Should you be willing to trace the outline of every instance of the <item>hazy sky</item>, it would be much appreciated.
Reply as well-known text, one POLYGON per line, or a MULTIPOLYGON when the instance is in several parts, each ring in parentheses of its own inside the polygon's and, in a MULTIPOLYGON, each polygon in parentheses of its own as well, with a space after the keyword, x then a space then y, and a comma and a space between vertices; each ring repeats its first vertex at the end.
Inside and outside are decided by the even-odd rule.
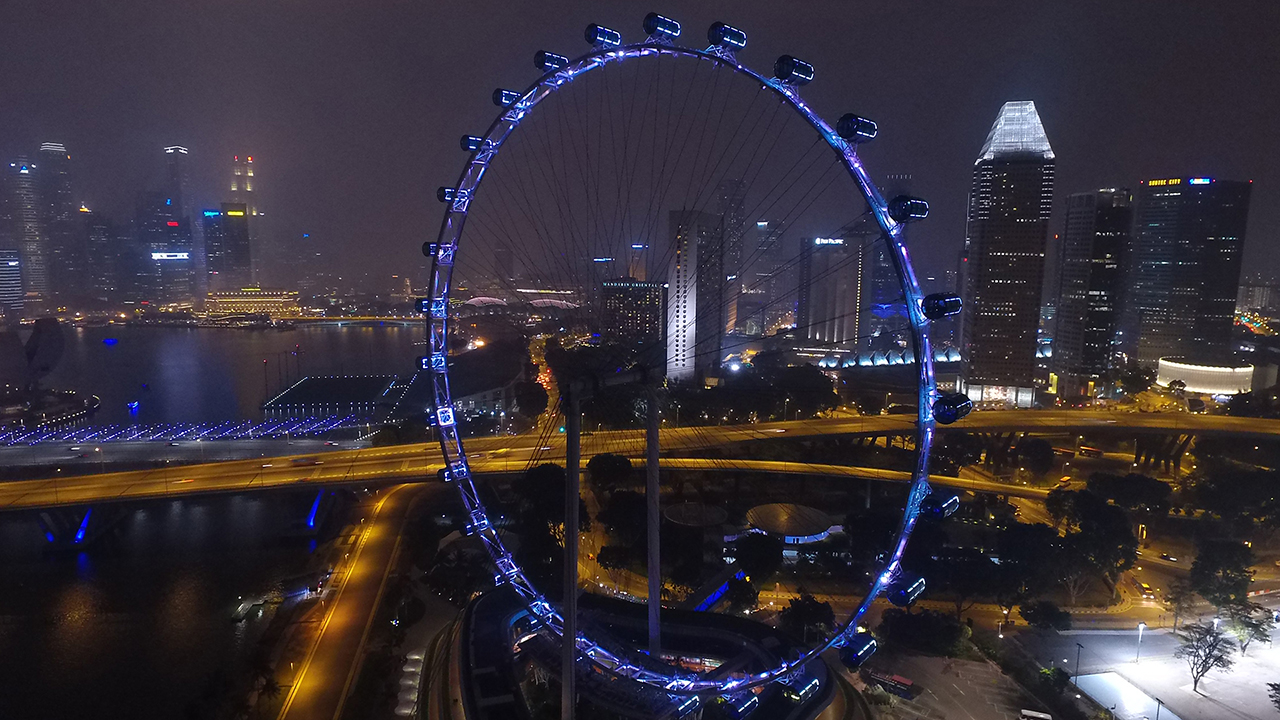
POLYGON ((587 51, 581 29, 592 21, 617 28, 629 41, 642 39, 641 18, 652 9, 683 21, 688 44, 702 46, 709 23, 724 20, 749 32, 744 62, 764 72, 778 54, 791 53, 815 64, 818 78, 803 93, 830 120, 849 110, 878 120, 882 136, 863 154, 873 174, 908 173, 935 211, 914 240, 916 260, 928 271, 953 266, 961 237, 972 164, 1002 101, 1034 99, 1058 158, 1057 207, 1069 194, 1102 186, 1133 185, 1141 178, 1199 175, 1255 180, 1245 270, 1280 271, 1280 41, 1280 3, 1275 0, 1058 0, 1046 2, 980 0, 863 2, 760 1, 636 3, 552 0, 537 3, 292 0, 0 0, 5 46, 0 53, 0 153, 7 158, 51 140, 64 142, 74 156, 78 195, 94 209, 127 218, 137 190, 158 173, 165 144, 191 147, 196 195, 203 204, 221 200, 233 153, 254 155, 263 206, 279 234, 310 232, 359 271, 383 277, 418 266, 420 242, 435 235, 442 213, 434 188, 453 183, 465 159, 457 144, 460 134, 484 130, 496 112, 488 96, 496 86, 523 87, 537 77, 530 57, 543 48, 571 56, 587 51))

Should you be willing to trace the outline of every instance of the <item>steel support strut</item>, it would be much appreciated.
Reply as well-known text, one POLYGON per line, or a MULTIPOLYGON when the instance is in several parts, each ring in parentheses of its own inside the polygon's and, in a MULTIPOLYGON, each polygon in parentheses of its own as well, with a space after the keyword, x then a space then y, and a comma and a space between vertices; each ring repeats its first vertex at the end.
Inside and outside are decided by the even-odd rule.
POLYGON ((656 657, 660 649, 661 570, 660 561, 660 527, 659 424, 658 389, 656 384, 651 382, 648 386, 648 397, 646 443, 646 490, 647 514, 648 633, 650 655, 656 657))
POLYGON ((564 507, 565 512, 564 527, 564 581, 561 686, 561 720, 574 720, 576 685, 578 565, 579 512, 580 494, 580 450, 581 420, 578 391, 570 384, 566 389, 566 457, 564 507))

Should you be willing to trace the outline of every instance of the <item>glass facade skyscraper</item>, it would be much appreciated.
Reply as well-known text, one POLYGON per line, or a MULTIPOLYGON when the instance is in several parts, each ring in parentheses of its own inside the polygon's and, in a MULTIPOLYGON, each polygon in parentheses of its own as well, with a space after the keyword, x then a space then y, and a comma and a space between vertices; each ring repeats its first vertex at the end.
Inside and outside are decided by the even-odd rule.
POLYGON ((1129 356, 1153 368, 1162 357, 1179 357, 1195 363, 1216 363, 1230 353, 1251 187, 1251 182, 1192 177, 1147 180, 1140 183, 1135 202, 1135 224, 1128 260, 1128 297, 1125 303, 1122 346, 1129 356))
POLYGON ((1056 328, 1053 340, 1053 360, 1051 366, 1058 380, 1059 395, 1091 394, 1087 383, 1098 378, 1111 366, 1119 331, 1120 301, 1124 279, 1123 257, 1130 242, 1132 219, 1131 193, 1126 187, 1071 195, 1067 205, 1067 213, 1061 247, 1060 282, 1058 293, 1056 328))
POLYGON ((975 401, 996 401, 1030 407, 1034 394, 1037 341, 1047 235, 1053 193, 1055 157, 1035 107, 1031 100, 1004 104, 975 163, 962 268, 964 305, 962 337, 966 391, 975 401))

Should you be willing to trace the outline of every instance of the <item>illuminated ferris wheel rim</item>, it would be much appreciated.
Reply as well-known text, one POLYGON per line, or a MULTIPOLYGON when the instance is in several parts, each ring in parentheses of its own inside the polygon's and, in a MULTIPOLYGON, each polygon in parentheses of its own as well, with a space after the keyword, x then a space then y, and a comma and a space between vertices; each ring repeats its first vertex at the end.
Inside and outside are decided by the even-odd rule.
MULTIPOLYGON (((856 144, 841 136, 800 98, 799 87, 813 78, 813 67, 787 55, 779 59, 779 77, 767 78, 737 62, 735 51, 745 46, 746 34, 718 22, 708 35, 721 40, 704 51, 674 45, 671 40, 679 34, 679 24, 652 14, 645 20, 649 38, 638 44, 622 44, 618 32, 592 24, 586 32, 595 49, 575 59, 540 51, 535 59, 547 72, 522 92, 498 89, 493 100, 504 108, 483 136, 464 136, 461 147, 473 153, 454 188, 440 188, 439 199, 448 205, 437 242, 424 244, 424 253, 432 257, 431 287, 427 305, 431 355, 423 361, 432 374, 433 385, 431 422, 438 428, 447 481, 455 482, 469 515, 468 528, 482 539, 497 569, 495 582, 511 585, 546 628, 559 637, 563 627, 561 615, 529 581, 499 537, 476 493, 448 387, 448 307, 453 268, 468 210, 486 172, 505 141, 533 108, 581 75, 619 61, 669 56, 707 61, 748 78, 772 92, 802 116, 837 154, 874 216, 892 250, 890 256, 906 302, 914 343, 919 392, 916 465, 906 507, 889 561, 882 566, 862 602, 833 637, 794 660, 786 660, 769 670, 736 678, 710 679, 670 670, 661 671, 639 666, 579 634, 575 642, 580 662, 584 659, 609 672, 678 696, 736 693, 783 678, 799 670, 828 648, 844 646, 857 630, 857 622, 899 573, 901 557, 928 491, 928 459, 934 431, 936 390, 924 302, 902 235, 904 224, 895 217, 855 154, 856 144), (653 18, 671 25, 649 27, 653 18)), ((924 217, 907 212, 898 214, 900 219, 924 217)))

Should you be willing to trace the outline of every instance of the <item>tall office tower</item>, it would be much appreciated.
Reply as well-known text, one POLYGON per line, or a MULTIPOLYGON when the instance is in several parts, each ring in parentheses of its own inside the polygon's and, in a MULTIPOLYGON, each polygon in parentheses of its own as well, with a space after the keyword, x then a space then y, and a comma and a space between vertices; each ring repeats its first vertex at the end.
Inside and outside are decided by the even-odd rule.
POLYGON ((189 216, 191 209, 190 184, 188 163, 189 151, 186 147, 175 145, 164 148, 166 163, 165 183, 163 191, 172 201, 173 212, 179 217, 189 216))
POLYGON ((671 259, 668 271, 666 335, 668 377, 675 380, 704 379, 717 376, 720 364, 720 350, 725 330, 724 317, 724 286, 723 257, 719 217, 702 212, 684 210, 670 212, 671 259))
POLYGON ((1122 348, 1139 362, 1154 367, 1161 357, 1182 357, 1196 363, 1214 363, 1230 352, 1251 186, 1251 182, 1193 178, 1173 178, 1141 181, 1135 200, 1135 225, 1127 261, 1127 294, 1124 307, 1122 348))
POLYGON ((738 312, 745 334, 769 335, 782 327, 794 325, 796 300, 795 285, 796 267, 785 256, 783 223, 758 219, 755 224, 755 248, 744 260, 741 305, 744 298, 746 307, 738 312))
POLYGON ((20 255, 19 251, 15 249, 0 249, 0 310, 3 314, 5 323, 12 323, 22 318, 24 297, 25 293, 22 279, 20 255))
POLYGON ((663 337, 665 287, 661 283, 642 281, 629 277, 602 282, 603 327, 602 332, 606 339, 622 343, 652 345, 659 343, 663 337))
POLYGON ((254 172, 254 161, 252 155, 235 155, 233 159, 230 200, 234 203, 246 205, 247 212, 253 271, 253 281, 261 284, 266 258, 268 254, 263 242, 259 205, 257 199, 257 183, 254 172))
POLYGON ((718 229, 723 257, 723 271, 725 275, 725 322, 727 331, 734 330, 737 320, 737 300, 742 288, 742 266, 744 258, 744 238, 746 231, 744 212, 746 184, 740 180, 731 178, 723 180, 717 189, 716 198, 716 213, 719 223, 718 229))
POLYGON ((83 213, 86 230, 87 254, 93 260, 86 266, 84 295, 100 302, 108 302, 116 297, 119 281, 119 268, 127 265, 127 259, 122 258, 123 252, 129 245, 128 239, 120 237, 120 233, 112 223, 91 213, 83 213))
POLYGON ((42 143, 38 153, 39 172, 36 177, 40 220, 46 239, 50 294, 55 298, 65 299, 83 294, 87 261, 86 226, 80 217, 80 206, 74 201, 71 180, 71 157, 61 143, 42 143))
POLYGON ((966 362, 965 385, 971 399, 996 401, 1028 408, 1033 402, 1037 344, 1048 222, 1052 205, 1055 157, 1032 101, 1006 102, 992 127, 975 165, 969 205, 964 265, 962 354, 966 362))
POLYGON ((206 261, 205 266, 208 277, 207 287, 210 292, 231 291, 249 287, 253 284, 247 206, 236 203, 223 203, 219 210, 203 210, 203 219, 206 261))
POLYGON ((1060 282, 1051 368, 1056 378, 1058 395, 1093 395, 1090 385, 1110 367, 1119 328, 1120 297, 1123 287, 1123 255, 1129 243, 1132 223, 1131 193, 1126 187, 1071 195, 1068 201, 1065 229, 1061 241, 1060 282))
POLYGON ((494 258, 494 265, 493 269, 499 286, 503 288, 510 288, 516 279, 515 264, 515 258, 512 248, 506 244, 501 244, 493 248, 494 258))
POLYGON ((638 281, 643 281, 647 280, 648 271, 647 264, 647 255, 648 245, 643 243, 633 243, 628 247, 627 260, 627 276, 638 281))
POLYGON ((138 208, 136 225, 137 235, 137 248, 141 253, 136 267, 139 274, 135 282, 143 299, 166 304, 184 304, 194 301, 195 281, 195 268, 190 219, 179 214, 175 199, 164 192, 146 192, 141 196, 138 208))
POLYGON ((802 240, 798 293, 797 328, 800 336, 819 343, 851 347, 860 337, 861 314, 863 305, 863 264, 865 253, 856 236, 851 237, 815 238, 802 240))
POLYGON ((40 219, 40 206, 37 180, 38 166, 21 155, 10 163, 5 173, 3 193, 0 193, 0 224, 4 225, 0 230, 4 237, 0 239, 0 247, 19 250, 24 290, 24 311, 31 316, 45 311, 49 294, 49 284, 47 242, 40 219))

